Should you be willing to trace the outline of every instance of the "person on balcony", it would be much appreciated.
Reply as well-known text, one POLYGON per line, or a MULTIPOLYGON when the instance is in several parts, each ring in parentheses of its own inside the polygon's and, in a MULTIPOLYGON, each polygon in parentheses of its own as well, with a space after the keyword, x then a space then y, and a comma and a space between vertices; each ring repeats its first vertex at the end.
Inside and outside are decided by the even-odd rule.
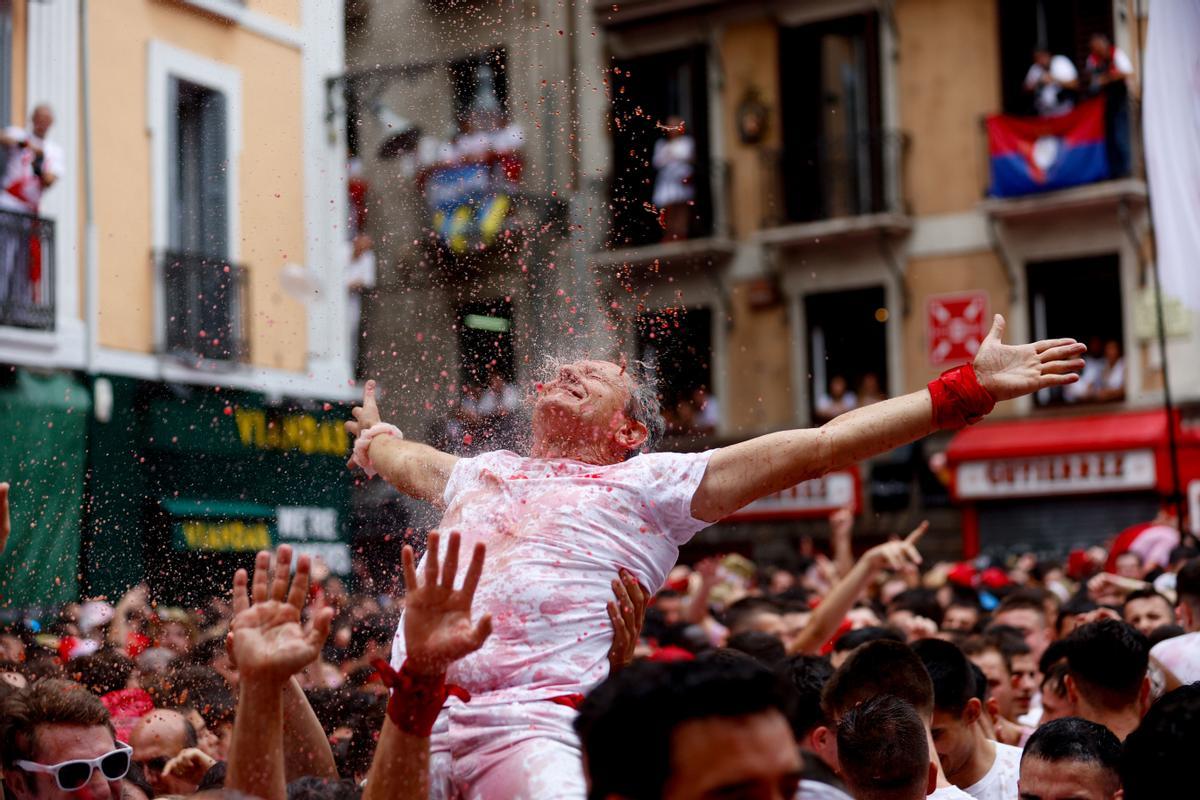
POLYGON ((1103 344, 1102 357, 1093 357, 1097 348, 1093 345, 1085 362, 1085 368, 1078 383, 1066 388, 1070 391, 1064 391, 1064 397, 1070 402, 1119 402, 1125 399, 1125 368, 1121 344, 1115 340, 1109 340, 1103 344))
POLYGON ((856 394, 848 388, 848 383, 845 377, 839 374, 834 376, 830 379, 828 392, 819 394, 816 403, 816 416, 822 422, 826 422, 846 412, 857 408, 859 404, 856 394))
POLYGON ((691 208, 695 196, 694 179, 695 141, 686 131, 685 121, 680 116, 671 116, 663 128, 665 136, 656 142, 652 160, 653 166, 657 170, 652 199, 654 206, 659 209, 661 223, 664 229, 663 241, 673 241, 687 238, 691 208))
POLYGON ((1111 178, 1125 177, 1129 174, 1131 161, 1129 97, 1129 81, 1133 74, 1133 67, 1129 57, 1103 34, 1097 33, 1090 38, 1090 53, 1086 61, 1084 70, 1088 89, 1092 95, 1103 95, 1106 100, 1106 140, 1111 178))
POLYGON ((0 194, 0 209, 28 214, 37 214, 41 196, 63 175, 63 151, 58 145, 45 139, 54 122, 53 110, 46 104, 39 104, 31 113, 31 125, 29 130, 11 125, 0 134, 0 144, 4 149, 3 190, 0 194))
POLYGON ((1033 62, 1026 75, 1024 83, 1025 91, 1033 95, 1033 106, 1038 116, 1045 117, 1060 116, 1069 112, 1074 108, 1074 92, 1079 88, 1078 73, 1069 57, 1062 55, 1053 55, 1045 45, 1039 45, 1033 52, 1033 62))

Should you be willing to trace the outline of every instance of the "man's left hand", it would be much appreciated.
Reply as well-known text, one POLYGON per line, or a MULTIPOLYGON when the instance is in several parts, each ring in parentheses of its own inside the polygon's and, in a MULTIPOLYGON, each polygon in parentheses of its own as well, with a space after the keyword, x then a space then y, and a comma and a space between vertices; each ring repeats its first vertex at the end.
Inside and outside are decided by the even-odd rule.
POLYGON ((642 628, 644 624, 647 605, 647 594, 634 575, 621 568, 618 579, 612 581, 612 587, 616 601, 607 603, 607 612, 613 627, 613 640, 608 655, 611 675, 632 663, 642 628))
POLYGON ((1083 356, 1087 346, 1069 338, 1044 340, 1024 345, 1004 345, 1002 339, 1006 325, 1003 317, 997 314, 990 332, 981 345, 973 364, 979 382, 997 402, 1031 394, 1041 389, 1073 383, 1079 379, 1078 372, 1084 368, 1083 356))

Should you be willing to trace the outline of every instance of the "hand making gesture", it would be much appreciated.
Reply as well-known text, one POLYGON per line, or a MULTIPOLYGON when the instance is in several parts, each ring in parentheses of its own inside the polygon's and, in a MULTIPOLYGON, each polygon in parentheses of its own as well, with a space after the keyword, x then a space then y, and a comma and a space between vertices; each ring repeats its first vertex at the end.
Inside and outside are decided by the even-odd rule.
POLYGON ((485 546, 481 541, 475 545, 461 588, 454 589, 459 560, 460 538, 458 532, 450 535, 444 563, 439 571, 439 555, 440 533, 429 534, 424 580, 418 581, 413 550, 407 544, 402 551, 403 571, 407 589, 403 624, 408 668, 420 674, 435 675, 443 673, 450 664, 479 649, 492 631, 491 617, 486 613, 475 622, 471 621, 471 607, 484 562, 485 546))
POLYGON ((1041 389, 1073 383, 1079 379, 1077 371, 1084 368, 1082 356, 1086 349, 1085 345, 1068 338, 1045 340, 1023 345, 1004 345, 1002 339, 1006 325, 1004 318, 997 313, 994 318, 993 326, 977 352, 973 364, 978 380, 997 402, 1033 393, 1041 389))

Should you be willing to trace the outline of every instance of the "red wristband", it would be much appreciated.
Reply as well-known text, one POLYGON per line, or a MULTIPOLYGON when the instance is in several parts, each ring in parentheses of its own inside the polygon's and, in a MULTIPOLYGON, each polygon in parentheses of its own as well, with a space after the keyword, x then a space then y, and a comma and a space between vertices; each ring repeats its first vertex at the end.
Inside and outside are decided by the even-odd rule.
POLYGON ((391 690, 386 714, 401 731, 414 736, 428 738, 439 714, 449 696, 454 696, 465 702, 469 702, 470 696, 466 690, 458 686, 445 683, 444 675, 430 676, 413 672, 405 661, 398 672, 380 658, 371 662, 378 672, 381 682, 391 690))
POLYGON ((933 423, 937 429, 957 429, 979 421, 994 408, 995 400, 979 382, 972 365, 967 364, 947 371, 928 385, 933 407, 933 423))

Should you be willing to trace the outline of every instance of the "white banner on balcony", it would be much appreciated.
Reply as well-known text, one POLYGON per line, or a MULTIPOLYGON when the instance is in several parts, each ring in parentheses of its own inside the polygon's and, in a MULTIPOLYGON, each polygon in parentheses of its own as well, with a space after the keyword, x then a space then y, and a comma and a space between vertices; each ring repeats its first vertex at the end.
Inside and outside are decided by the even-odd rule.
POLYGON ((1153 218, 1156 231, 1158 265, 1163 291, 1178 298, 1195 311, 1200 311, 1200 46, 1200 2, 1155 2, 1150 17, 1145 59, 1144 136, 1153 218))

